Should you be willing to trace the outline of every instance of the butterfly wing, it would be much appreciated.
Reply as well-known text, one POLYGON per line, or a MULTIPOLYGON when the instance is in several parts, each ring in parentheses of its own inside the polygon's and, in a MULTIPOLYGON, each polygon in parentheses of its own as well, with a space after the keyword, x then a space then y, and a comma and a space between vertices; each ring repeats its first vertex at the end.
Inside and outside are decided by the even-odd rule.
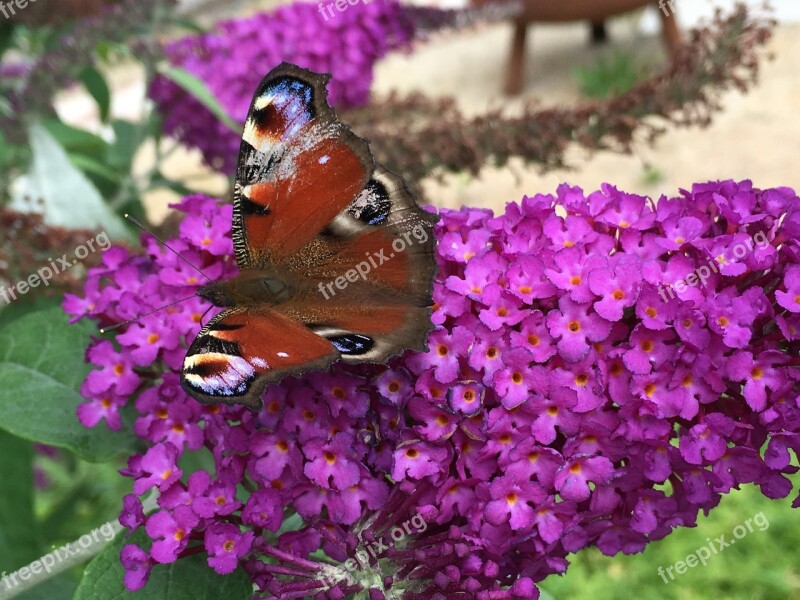
POLYGON ((318 75, 290 64, 284 63, 271 71, 260 84, 254 96, 244 130, 240 151, 234 200, 233 239, 240 268, 255 268, 280 262, 290 257, 322 231, 363 189, 373 168, 373 161, 366 141, 356 136, 338 120, 326 99, 325 84, 329 76, 318 75))
POLYGON ((338 358, 340 354, 328 340, 315 334, 305 326, 281 313, 269 310, 238 307, 225 310, 213 318, 200 332, 188 350, 183 366, 181 382, 185 391, 200 401, 214 403, 244 404, 252 408, 260 408, 260 395, 268 383, 277 381, 286 375, 298 374, 306 370, 323 368, 338 358))
POLYGON ((325 84, 328 78, 284 63, 266 75, 255 94, 243 134, 234 197, 233 238, 239 269, 284 274, 294 285, 293 297, 270 308, 252 302, 223 311, 203 328, 187 353, 182 380, 186 392, 204 402, 243 403, 257 409, 264 386, 287 375, 324 367, 340 357, 351 362, 379 362, 408 348, 422 349, 431 324, 432 284, 436 272, 434 227, 438 217, 419 208, 401 179, 374 164, 367 143, 339 122, 327 102, 325 84))
POLYGON ((436 272, 434 227, 439 217, 420 209, 400 178, 377 166, 361 194, 310 243, 298 251, 294 258, 303 267, 293 272, 294 276, 309 282, 303 291, 275 309, 305 324, 313 331, 332 342, 346 362, 380 362, 408 348, 424 350, 426 336, 431 327, 432 286, 436 272))

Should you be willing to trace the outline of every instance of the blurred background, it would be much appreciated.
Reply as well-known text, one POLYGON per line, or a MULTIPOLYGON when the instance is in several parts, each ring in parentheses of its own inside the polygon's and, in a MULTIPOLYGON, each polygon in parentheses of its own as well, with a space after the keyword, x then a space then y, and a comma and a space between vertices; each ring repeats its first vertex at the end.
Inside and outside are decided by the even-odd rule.
MULTIPOLYGON (((581 146, 569 148, 566 159, 571 168, 550 170, 545 174, 517 159, 499 168, 486 167, 478 177, 450 173, 443 182, 425 181, 428 199, 440 206, 483 205, 497 209, 527 193, 550 191, 565 180, 592 190, 608 179, 626 190, 654 195, 673 192, 691 182, 711 179, 753 177, 760 186, 798 185, 796 163, 800 123, 795 117, 800 106, 797 71, 800 61, 800 6, 793 0, 778 0, 771 4, 780 23, 767 49, 775 58, 764 62, 760 83, 746 94, 727 93, 709 128, 671 129, 653 146, 638 139, 632 155, 601 151, 590 158, 581 146)), ((512 112, 533 99, 543 107, 567 107, 622 92, 664 68, 667 58, 660 35, 661 19, 657 4, 644 9, 620 14, 606 23, 607 43, 591 43, 591 25, 585 21, 541 22, 528 27, 520 93, 513 96, 503 95, 514 31, 510 18, 466 28, 459 32, 431 33, 411 51, 392 52, 375 62, 372 96, 421 92, 430 97, 451 97, 467 115, 478 115, 499 106, 512 112)), ((138 119, 147 101, 146 79, 139 64, 134 61, 117 65, 108 73, 113 95, 110 111, 111 118, 138 119)), ((164 163, 163 173, 195 190, 223 196, 228 189, 230 173, 221 173, 205 167, 199 153, 180 149, 164 163)), ((181 0, 177 12, 206 30, 220 21, 276 8, 279 2, 181 0)), ((63 122, 99 133, 103 127, 95 100, 83 89, 76 87, 59 94, 54 105, 63 122)), ((683 31, 707 21, 718 7, 730 11, 735 1, 673 0, 664 7, 673 6, 683 31)), ((144 195, 146 206, 153 220, 163 218, 166 205, 177 196, 159 191, 144 195)), ((145 173, 153 165, 153 149, 145 145, 135 154, 134 173, 145 173)), ((256 62, 247 66, 260 74, 269 68, 256 62)), ((441 7, 456 8, 464 2, 439 2, 441 7)), ((764 3, 754 0, 749 3, 755 11, 762 11, 764 3)), ((365 8, 359 3, 350 12, 365 8)))
MULTIPOLYGON (((536 1, 502 4, 356 2, 301 5, 270 1, 145 0, 124 2, 38 0, 0 13, 0 284, 7 285, 57 251, 101 228, 118 241, 136 239, 119 216, 127 211, 169 230, 169 204, 191 191, 230 198, 238 132, 256 82, 282 59, 334 74, 330 98, 357 133, 371 139, 378 158, 404 175, 425 202, 441 207, 480 206, 496 210, 527 195, 553 192, 562 181, 591 190, 608 181, 625 190, 657 197, 708 179, 752 179, 758 187, 800 186, 800 2, 774 0, 772 13, 753 0, 746 11, 732 2, 536 1)), ((800 530, 789 499, 770 502, 755 490, 734 492, 695 529, 678 530, 640 555, 608 558, 595 549, 577 555, 566 576, 548 578, 542 586, 557 600, 611 600, 632 594, 655 599, 800 600, 800 530), (702 566, 666 584, 658 573, 762 511, 770 526, 765 532, 755 531, 702 566)), ((66 541, 116 515, 125 484, 116 472, 120 465, 94 465, 41 447, 37 452, 35 507, 49 545, 66 541)), ((53 297, 80 284, 83 271, 79 267, 59 279, 47 292, 53 297)), ((13 313, 0 302, 0 328, 13 313)), ((72 596, 63 588, 52 598, 72 596)))

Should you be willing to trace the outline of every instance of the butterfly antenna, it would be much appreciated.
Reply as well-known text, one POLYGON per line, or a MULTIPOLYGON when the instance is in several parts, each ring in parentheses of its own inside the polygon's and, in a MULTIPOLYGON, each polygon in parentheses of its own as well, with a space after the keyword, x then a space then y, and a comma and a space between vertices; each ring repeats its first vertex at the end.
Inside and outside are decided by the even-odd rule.
POLYGON ((149 230, 134 217, 126 213, 124 217, 141 230, 154 238, 163 246, 178 257, 182 261, 209 281, 214 281, 196 266, 191 263, 184 257, 168 245, 158 236, 149 230))
POLYGON ((99 329, 101 334, 117 329, 123 326, 141 319, 185 301, 197 297, 194 295, 173 302, 141 315, 117 324, 99 329))
POLYGON ((212 305, 202 314, 199 321, 200 321, 201 327, 203 324, 203 320, 208 313, 210 311, 215 307, 212 305))

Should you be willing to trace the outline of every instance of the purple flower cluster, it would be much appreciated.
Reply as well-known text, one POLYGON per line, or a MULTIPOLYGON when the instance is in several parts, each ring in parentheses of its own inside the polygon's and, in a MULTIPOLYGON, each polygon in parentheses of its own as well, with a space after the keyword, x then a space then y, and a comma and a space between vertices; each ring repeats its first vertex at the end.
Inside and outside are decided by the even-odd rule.
MULTIPOLYGON (((372 81, 375 62, 389 52, 407 46, 413 36, 412 23, 396 0, 379 0, 368 3, 360 3, 326 20, 315 3, 299 2, 247 18, 220 22, 211 33, 185 38, 167 46, 166 51, 172 63, 185 69, 203 81, 230 116, 239 122, 244 122, 254 90, 265 73, 285 60, 320 73, 330 73, 334 76, 327 86, 330 101, 334 107, 360 106, 367 102, 372 81)), ((183 89, 164 77, 157 77, 149 91, 164 119, 163 130, 190 146, 198 148, 209 165, 225 173, 234 172, 240 139, 183 89)))
MULTIPOLYGON (((580 189, 562 185, 555 195, 528 196, 496 217, 484 209, 443 210, 437 233, 440 272, 434 289, 436 326, 426 353, 408 353, 386 366, 338 366, 268 387, 261 411, 201 406, 181 391, 177 368, 207 306, 196 298, 131 326, 114 341, 95 340, 86 355, 98 368, 87 377, 81 422, 119 425, 118 409, 132 396, 139 414, 134 428, 149 448, 131 458, 124 473, 133 479, 133 494, 125 498, 120 521, 131 530, 143 527, 152 543, 149 549, 127 544, 121 555, 131 590, 145 585, 151 566, 203 551, 218 574, 242 567, 266 597, 340 599, 365 588, 372 598, 501 600, 539 597, 534 583, 567 568, 567 554, 594 545, 606 554, 634 553, 715 507, 721 495, 744 483, 756 483, 770 499, 790 495, 791 453, 800 448, 799 365, 800 334, 800 198, 790 189, 757 190, 748 181, 702 184, 657 202, 607 186, 587 196, 580 189), (203 447, 213 454, 215 471, 182 472, 178 459, 203 447), (675 285, 709 264, 718 265, 699 285, 675 285), (145 516, 139 497, 158 489, 158 510, 145 516)), ((67 297, 64 308, 77 318, 87 316, 107 325, 191 293, 198 283, 195 273, 146 238, 144 257, 109 249, 102 266, 90 272, 85 298, 67 297)), ((173 246, 214 278, 233 272, 229 235, 230 207, 202 197, 189 197, 178 207, 188 215, 173 246)))

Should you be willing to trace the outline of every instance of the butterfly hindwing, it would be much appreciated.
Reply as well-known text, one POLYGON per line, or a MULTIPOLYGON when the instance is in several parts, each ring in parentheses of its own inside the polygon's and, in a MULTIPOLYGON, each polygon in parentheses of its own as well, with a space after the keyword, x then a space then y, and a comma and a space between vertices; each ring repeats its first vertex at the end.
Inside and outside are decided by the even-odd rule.
POLYGON ((337 216, 325 231, 325 241, 337 252, 320 271, 333 264, 347 269, 358 268, 360 274, 368 269, 367 275, 360 277, 378 293, 386 288, 404 295, 408 302, 421 306, 431 306, 432 284, 436 272, 434 227, 439 217, 420 208, 402 180, 378 164, 365 188, 348 208, 337 216))
POLYGON ((338 351, 328 340, 315 334, 303 325, 276 311, 238 307, 225 310, 212 319, 200 332, 188 350, 182 372, 182 385, 187 392, 199 400, 214 403, 240 403, 255 408, 260 407, 260 396, 266 384, 278 380, 287 374, 298 374, 306 370, 323 368, 339 357, 338 351))

